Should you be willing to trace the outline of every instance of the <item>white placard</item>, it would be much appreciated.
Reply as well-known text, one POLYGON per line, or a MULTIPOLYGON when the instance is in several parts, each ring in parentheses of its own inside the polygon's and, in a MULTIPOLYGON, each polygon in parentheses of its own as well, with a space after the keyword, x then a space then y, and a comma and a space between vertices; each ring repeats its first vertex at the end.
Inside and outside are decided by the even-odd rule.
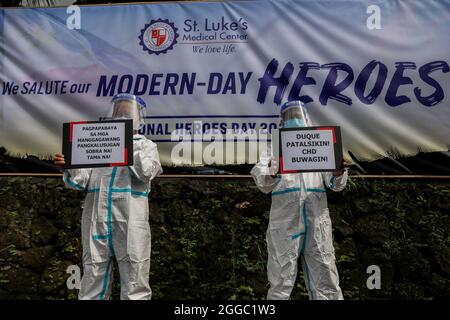
POLYGON ((125 123, 115 122, 111 123, 106 122, 102 123, 88 123, 72 124, 72 165, 83 165, 107 163, 121 163, 125 162, 125 123))
POLYGON ((283 170, 286 171, 320 171, 333 169, 336 167, 335 158, 335 137, 332 129, 314 129, 310 130, 283 130, 280 132, 281 136, 281 152, 283 159, 283 170))

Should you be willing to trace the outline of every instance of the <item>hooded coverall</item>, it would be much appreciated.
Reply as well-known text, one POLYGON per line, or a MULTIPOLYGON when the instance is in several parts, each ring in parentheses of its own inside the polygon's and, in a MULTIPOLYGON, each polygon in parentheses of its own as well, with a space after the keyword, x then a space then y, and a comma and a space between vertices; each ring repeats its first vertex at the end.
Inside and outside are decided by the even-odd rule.
POLYGON ((259 162, 250 170, 257 186, 263 193, 272 193, 272 202, 270 212, 270 220, 266 235, 268 254, 267 271, 270 288, 267 295, 267 299, 279 300, 289 299, 296 280, 298 256, 301 257, 305 280, 310 299, 344 299, 339 284, 339 279, 335 261, 334 249, 332 239, 332 227, 327 202, 325 186, 334 191, 340 191, 345 188, 347 179, 347 170, 340 177, 334 177, 331 172, 321 173, 299 173, 278 175, 275 179, 270 174, 268 165, 259 162))
POLYGON ((81 222, 83 257, 83 273, 79 295, 79 299, 108 299, 110 295, 112 286, 112 263, 115 256, 119 269, 121 286, 120 299, 150 299, 152 294, 149 284, 149 278, 151 243, 149 220, 148 196, 151 189, 151 180, 162 172, 156 144, 144 136, 135 134, 133 138, 133 150, 134 164, 130 166, 64 170, 63 179, 66 186, 78 190, 87 190, 81 222))

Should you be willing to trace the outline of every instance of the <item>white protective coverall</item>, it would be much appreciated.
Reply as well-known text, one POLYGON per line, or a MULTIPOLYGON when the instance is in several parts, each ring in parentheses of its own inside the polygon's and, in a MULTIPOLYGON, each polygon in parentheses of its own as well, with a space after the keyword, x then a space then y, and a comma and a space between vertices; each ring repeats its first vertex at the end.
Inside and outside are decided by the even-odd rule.
POLYGON ((67 187, 79 190, 87 190, 81 222, 83 255, 83 273, 79 295, 79 299, 109 299, 112 286, 112 263, 115 256, 119 267, 121 290, 120 295, 121 299, 151 299, 151 289, 149 285, 149 278, 151 243, 149 220, 148 196, 151 189, 151 180, 162 172, 156 144, 142 135, 134 134, 133 139, 133 149, 134 165, 130 166, 64 170, 63 179, 67 187))
POLYGON ((340 177, 334 177, 331 172, 321 173, 299 173, 278 175, 275 179, 270 175, 267 161, 260 161, 250 170, 259 190, 265 193, 272 193, 272 199, 269 224, 266 235, 268 254, 267 270, 270 287, 266 299, 280 300, 289 298, 295 283, 297 272, 297 260, 300 255, 310 299, 344 299, 339 284, 339 279, 335 261, 334 249, 332 239, 332 227, 327 202, 325 186, 334 191, 342 191, 346 185, 347 177, 347 170, 340 177))

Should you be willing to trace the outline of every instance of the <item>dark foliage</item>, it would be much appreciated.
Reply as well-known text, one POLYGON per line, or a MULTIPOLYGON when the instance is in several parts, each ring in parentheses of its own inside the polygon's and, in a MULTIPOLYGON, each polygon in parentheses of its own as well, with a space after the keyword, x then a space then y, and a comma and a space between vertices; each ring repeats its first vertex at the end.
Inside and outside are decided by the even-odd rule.
MULTIPOLYGON (((150 196, 152 241, 151 285, 154 299, 264 299, 267 290, 265 233, 268 221, 270 197, 259 192, 251 180, 156 179, 150 196)), ((439 183, 352 179, 344 193, 328 193, 329 204, 333 225, 337 263, 345 299, 425 299, 450 298, 450 221, 449 184, 439 183), (374 264, 381 267, 381 290, 367 290, 367 267, 374 264)), ((0 178, 0 299, 76 299, 77 290, 66 289, 67 269, 68 265, 81 264, 80 219, 84 193, 65 189, 60 179, 24 178, 0 178)), ((293 294, 292 299, 308 299, 301 270, 293 294)), ((118 282, 113 291, 113 298, 118 300, 119 292, 118 282)))

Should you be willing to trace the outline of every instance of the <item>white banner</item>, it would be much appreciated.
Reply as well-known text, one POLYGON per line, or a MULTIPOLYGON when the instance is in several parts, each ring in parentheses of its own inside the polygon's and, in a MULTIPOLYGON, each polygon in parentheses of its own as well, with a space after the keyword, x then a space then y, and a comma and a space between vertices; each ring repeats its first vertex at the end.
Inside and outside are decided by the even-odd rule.
MULTIPOLYGON (((350 151, 360 159, 371 160, 391 155, 413 155, 421 151, 447 151, 450 144, 449 56, 450 50, 450 1, 394 0, 379 1, 353 0, 256 0, 248 1, 165 3, 35 9, 0 9, 0 145, 13 154, 49 155, 61 150, 62 123, 74 121, 95 121, 107 114, 112 96, 117 93, 126 92, 140 95, 148 104, 146 125, 141 131, 157 144, 164 164, 172 164, 171 152, 176 143, 171 142, 171 133, 177 129, 192 130, 194 121, 201 122, 202 133, 217 130, 227 140, 225 133, 231 129, 244 133, 251 129, 274 129, 278 124, 279 107, 286 101, 300 99, 304 101, 313 126, 341 126, 344 155, 350 151)), ((232 162, 255 162, 246 153, 237 153, 232 162)), ((204 149, 210 141, 199 135, 204 149)))

